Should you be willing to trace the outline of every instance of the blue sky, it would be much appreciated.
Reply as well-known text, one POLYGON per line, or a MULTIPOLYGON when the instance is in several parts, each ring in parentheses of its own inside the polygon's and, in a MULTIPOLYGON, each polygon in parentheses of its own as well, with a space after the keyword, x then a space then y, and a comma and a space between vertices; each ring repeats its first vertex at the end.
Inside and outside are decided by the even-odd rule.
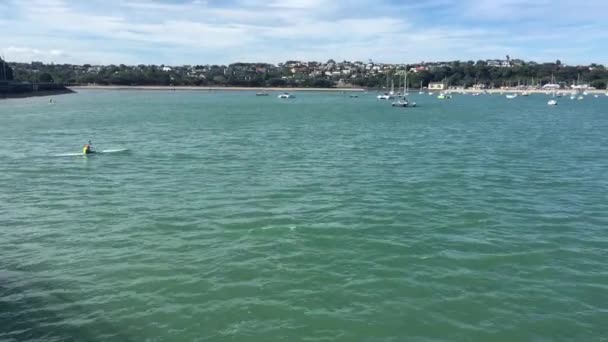
POLYGON ((470 60, 511 57, 540 61, 553 61, 558 59, 567 64, 599 63, 608 64, 608 0, 428 0, 424 1, 368 0, 160 0, 0 0, 0 51, 8 60, 27 62, 34 60, 59 63, 124 64, 225 64, 235 62, 281 62, 289 59, 324 61, 328 59, 388 62, 408 62, 451 60, 470 60))

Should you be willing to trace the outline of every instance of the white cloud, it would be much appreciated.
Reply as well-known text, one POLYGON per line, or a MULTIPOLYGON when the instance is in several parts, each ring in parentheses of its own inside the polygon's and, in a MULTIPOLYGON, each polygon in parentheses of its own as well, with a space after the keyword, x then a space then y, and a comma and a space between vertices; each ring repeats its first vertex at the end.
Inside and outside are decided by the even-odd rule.
POLYGON ((313 9, 328 5, 330 2, 326 0, 275 0, 267 2, 269 7, 285 8, 298 9, 313 9))
MULTIPOLYGON (((3 36, 3 45, 32 48, 12 52, 10 58, 14 60, 49 59, 77 62, 124 63, 228 63, 234 61, 267 61, 276 62, 287 59, 372 59, 390 62, 412 62, 421 60, 497 58, 507 54, 518 57, 541 56, 553 61, 550 48, 558 40, 563 43, 563 36, 575 36, 577 40, 569 40, 565 50, 582 50, 576 45, 599 46, 608 39, 605 20, 592 22, 585 26, 564 24, 546 31, 531 25, 542 25, 548 15, 538 16, 556 3, 564 4, 567 0, 541 0, 527 4, 522 0, 432 0, 421 3, 402 5, 380 0, 353 0, 346 2, 323 0, 237 0, 238 7, 204 1, 177 2, 132 0, 93 0, 82 2, 59 0, 6 0, 15 18, 0 17, 0 29, 8 33, 3 36), (500 24, 518 18, 517 25, 500 24), (457 24, 450 24, 450 18, 458 19, 457 24)), ((592 12, 590 3, 605 9, 608 5, 597 1, 588 1, 580 5, 592 12)), ((578 58, 594 58, 588 54, 578 58)), ((605 49, 596 49, 600 55, 605 49)))

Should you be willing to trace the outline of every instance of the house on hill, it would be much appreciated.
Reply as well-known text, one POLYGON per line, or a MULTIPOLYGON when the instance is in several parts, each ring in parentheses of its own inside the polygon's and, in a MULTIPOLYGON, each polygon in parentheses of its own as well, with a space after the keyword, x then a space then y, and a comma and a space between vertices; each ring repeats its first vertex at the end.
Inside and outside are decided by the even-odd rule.
POLYGON ((442 82, 430 82, 428 86, 428 89, 431 90, 445 90, 445 84, 442 82))

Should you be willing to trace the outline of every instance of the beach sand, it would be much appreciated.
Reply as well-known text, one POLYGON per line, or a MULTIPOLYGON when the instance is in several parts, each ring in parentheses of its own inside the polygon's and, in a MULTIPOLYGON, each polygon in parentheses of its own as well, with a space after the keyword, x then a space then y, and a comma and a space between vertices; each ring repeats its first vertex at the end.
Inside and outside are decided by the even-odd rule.
POLYGON ((269 92, 284 92, 307 91, 330 92, 362 92, 366 89, 358 88, 286 88, 256 87, 217 87, 195 86, 119 86, 111 85, 107 86, 101 85, 89 85, 85 86, 75 86, 67 87, 73 90, 91 89, 100 90, 148 90, 177 91, 246 91, 269 92))

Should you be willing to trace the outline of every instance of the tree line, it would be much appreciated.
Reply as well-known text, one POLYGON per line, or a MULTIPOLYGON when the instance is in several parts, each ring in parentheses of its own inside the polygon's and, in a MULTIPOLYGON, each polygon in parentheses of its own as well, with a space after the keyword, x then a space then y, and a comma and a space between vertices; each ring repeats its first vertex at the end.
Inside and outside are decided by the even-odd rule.
POLYGON ((265 87, 334 87, 338 85, 349 85, 373 88, 386 87, 390 79, 397 81, 400 73, 408 69, 408 84, 410 88, 426 87, 431 82, 445 82, 448 86, 467 87, 482 84, 490 88, 521 85, 540 86, 549 83, 559 83, 565 86, 575 84, 586 84, 603 90, 608 82, 608 71, 603 65, 571 66, 563 65, 559 60, 551 63, 522 62, 508 67, 493 66, 484 61, 458 61, 420 65, 395 65, 376 72, 363 68, 355 69, 348 75, 341 74, 328 76, 323 72, 312 72, 322 67, 321 63, 315 63, 313 67, 295 72, 287 67, 277 67, 269 64, 237 63, 226 66, 193 66, 169 67, 153 65, 141 65, 135 66, 117 65, 101 66, 60 64, 26 63, 10 63, 12 67, 6 67, 5 63, 0 64, 0 79, 35 82, 51 82, 71 84, 129 85, 222 86, 265 87))
POLYGON ((12 81, 14 78, 13 71, 11 67, 1 58, 0 59, 0 81, 12 81))

